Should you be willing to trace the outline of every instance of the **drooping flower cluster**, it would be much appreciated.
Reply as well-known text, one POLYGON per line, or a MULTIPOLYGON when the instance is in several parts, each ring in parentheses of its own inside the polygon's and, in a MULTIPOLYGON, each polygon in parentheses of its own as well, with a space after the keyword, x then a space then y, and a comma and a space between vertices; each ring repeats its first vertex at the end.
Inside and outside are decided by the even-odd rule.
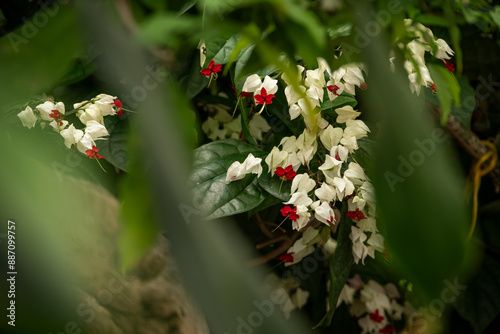
MULTIPOLYGON (((375 257, 375 251, 384 251, 384 242, 375 225, 375 205, 371 183, 360 165, 349 156, 359 148, 357 140, 367 136, 370 130, 363 121, 356 118, 361 114, 348 105, 336 109, 336 127, 324 119, 319 108, 326 94, 331 101, 342 93, 355 94, 355 86, 366 89, 362 72, 363 65, 357 64, 347 64, 332 72, 324 59, 318 59, 319 68, 307 71, 303 66, 297 66, 297 76, 292 78, 284 72, 282 79, 287 85, 285 93, 290 109, 290 116, 292 120, 301 115, 307 127, 300 136, 284 137, 278 146, 273 148, 265 159, 269 173, 285 180, 291 180, 290 191, 291 196, 281 211, 282 215, 291 220, 293 229, 303 230, 312 220, 316 220, 328 226, 335 224, 338 218, 335 212, 336 204, 346 201, 349 208, 349 214, 354 222, 351 233, 353 244, 353 255, 356 263, 363 261, 368 256, 375 257), (318 168, 316 179, 311 178, 310 163, 315 157, 322 160, 318 168), (317 157, 319 144, 323 146, 327 153, 317 157), (304 167, 309 171, 297 174, 300 167, 304 167), (302 74, 305 70, 305 77, 302 81, 302 74)), ((263 83, 258 75, 251 75, 245 81, 243 92, 253 93, 255 98, 265 88, 267 93, 277 91, 277 81, 265 76, 263 83)), ((234 170, 228 171, 227 181, 236 180, 234 170)), ((287 253, 294 252, 293 245, 287 253)), ((294 264, 298 261, 294 255, 294 264)))
POLYGON ((66 147, 70 148, 74 145, 82 153, 92 159, 100 159, 105 157, 100 155, 96 146, 95 141, 105 139, 109 134, 104 124, 103 116, 112 115, 123 116, 123 106, 120 100, 113 96, 105 94, 100 94, 91 100, 74 104, 74 110, 66 114, 64 105, 61 101, 56 103, 50 100, 38 105, 33 110, 29 105, 17 115, 25 126, 32 129, 39 121, 43 129, 47 123, 44 122, 50 122, 49 125, 64 138, 64 142, 66 147), (75 128, 74 124, 71 124, 63 117, 75 113, 80 120, 85 126, 82 130, 75 128))
MULTIPOLYGON (((337 304, 337 308, 344 302, 348 307, 349 313, 354 317, 358 319, 358 323, 362 330, 362 334, 377 333, 391 333, 396 332, 396 322, 398 327, 405 326, 405 321, 409 326, 413 318, 417 314, 414 308, 408 302, 403 300, 395 284, 389 283, 384 286, 370 279, 367 283, 363 282, 357 274, 354 278, 348 279, 348 283, 343 288, 341 292, 337 304)), ((397 332, 405 333, 409 333, 404 330, 397 332)))
POLYGON ((415 36, 415 39, 406 45, 400 42, 399 46, 402 50, 405 46, 408 51, 408 58, 404 63, 404 67, 408 73, 411 91, 419 94, 422 86, 427 87, 435 87, 429 71, 425 63, 425 52, 428 52, 436 58, 440 59, 444 62, 447 69, 451 72, 455 70, 452 63, 448 61, 455 53, 443 39, 436 39, 430 29, 419 23, 414 23, 411 19, 406 19, 405 24, 407 31, 415 36))
MULTIPOLYGON (((234 118, 226 111, 229 110, 225 105, 220 104, 214 105, 205 105, 207 112, 214 114, 208 117, 206 121, 202 125, 202 130, 207 136, 212 141, 229 138, 240 139, 242 131, 241 120, 241 114, 234 118)), ((248 124, 249 132, 256 141, 262 141, 264 133, 268 132, 271 128, 265 118, 260 115, 253 115, 248 124)))

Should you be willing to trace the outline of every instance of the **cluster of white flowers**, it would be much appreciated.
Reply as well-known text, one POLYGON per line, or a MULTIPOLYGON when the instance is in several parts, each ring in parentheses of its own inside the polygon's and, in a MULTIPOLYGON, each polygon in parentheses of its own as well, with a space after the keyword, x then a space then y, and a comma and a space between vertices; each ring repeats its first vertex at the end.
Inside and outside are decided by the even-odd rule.
MULTIPOLYGON (((292 120, 302 115, 306 125, 304 132, 298 137, 284 137, 265 159, 271 173, 278 174, 278 169, 287 167, 295 172, 302 166, 310 170, 310 164, 321 142, 327 152, 324 162, 318 168, 323 177, 318 176, 316 180, 310 177, 310 173, 304 173, 294 176, 291 186, 291 198, 283 204, 294 206, 284 208, 281 214, 291 219, 293 229, 300 230, 304 229, 310 221, 313 213, 315 219, 328 226, 336 224, 335 203, 348 198, 349 215, 353 220, 351 238, 353 242, 353 255, 356 262, 363 261, 368 256, 374 257, 375 251, 384 251, 383 237, 378 233, 375 222, 375 204, 372 186, 362 167, 348 157, 358 148, 357 140, 366 136, 370 130, 363 121, 355 119, 361 114, 349 106, 335 109, 337 116, 336 120, 337 126, 332 125, 322 117, 319 107, 326 92, 332 101, 343 91, 354 94, 354 85, 365 89, 365 85, 360 65, 354 64, 345 65, 333 72, 323 59, 318 59, 319 68, 314 70, 306 70, 305 79, 301 80, 305 67, 299 66, 295 82, 284 73, 281 78, 287 85, 285 93, 290 109, 290 116, 292 120), (330 79, 326 83, 325 74, 330 79)), ((256 91, 256 87, 265 85, 276 92, 275 83, 265 77, 263 84, 258 76, 254 75, 247 78, 243 91, 256 91)), ((245 170, 235 164, 228 172, 226 181, 233 181, 244 176, 245 170), (241 175, 235 174, 234 170, 241 171, 241 175)), ((294 252, 295 244, 287 253, 294 252)))
POLYGON ((70 149, 74 144, 78 150, 91 158, 95 159, 104 158, 97 153, 98 151, 95 145, 95 141, 105 139, 103 138, 110 135, 104 125, 103 117, 110 115, 123 115, 121 102, 116 97, 105 94, 100 94, 91 100, 74 104, 74 110, 66 114, 64 105, 61 101, 56 103, 50 100, 38 105, 33 110, 29 105, 17 115, 25 127, 32 128, 40 121, 42 128, 50 121, 49 125, 64 138, 65 145, 70 149), (74 124, 71 124, 62 118, 75 112, 80 120, 85 126, 82 130, 75 128, 74 124))
MULTIPOLYGON (((421 87, 431 87, 435 89, 433 80, 425 63, 425 52, 428 52, 436 58, 441 60, 445 63, 447 68, 452 72, 454 71, 453 65, 447 61, 455 53, 443 39, 436 39, 430 29, 419 23, 415 23, 410 19, 406 19, 405 24, 407 31, 414 35, 416 38, 406 45, 410 59, 405 60, 404 67, 408 73, 411 91, 420 95, 421 87)), ((406 48, 402 42, 398 44, 401 49, 406 48)), ((392 64, 394 57, 390 59, 392 64)))
MULTIPOLYGON (((220 105, 212 105, 206 106, 212 109, 212 112, 216 112, 213 116, 209 116, 206 121, 202 125, 202 130, 207 136, 212 141, 229 138, 239 139, 242 132, 241 119, 241 115, 233 119, 228 112, 227 106, 220 105)), ((257 141, 262 141, 264 132, 265 133, 272 129, 265 118, 260 115, 253 115, 248 125, 249 131, 252 137, 257 141)))
MULTIPOLYGON (((358 319, 358 323, 362 330, 361 334, 376 333, 392 333, 396 331, 394 322, 403 320, 403 316, 409 319, 416 315, 415 309, 407 301, 403 302, 400 294, 397 288, 393 283, 389 283, 382 287, 377 281, 370 280, 365 284, 357 274, 354 278, 348 279, 348 283, 343 287, 338 300, 337 307, 344 303, 348 306, 349 313, 354 317, 358 319)), ((407 333, 404 329, 401 333, 407 333)))

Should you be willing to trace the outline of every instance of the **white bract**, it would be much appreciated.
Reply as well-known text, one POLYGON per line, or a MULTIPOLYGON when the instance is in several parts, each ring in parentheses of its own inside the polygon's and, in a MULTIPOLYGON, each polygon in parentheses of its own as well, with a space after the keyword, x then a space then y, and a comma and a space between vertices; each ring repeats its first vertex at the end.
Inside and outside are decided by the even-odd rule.
POLYGON ((30 128, 34 127, 38 119, 38 118, 33 111, 31 107, 27 106, 24 110, 17 114, 22 123, 24 127, 30 128))
POLYGON ((262 168, 261 164, 262 158, 256 158, 251 154, 249 154, 243 163, 238 162, 234 162, 228 169, 226 177, 226 181, 227 183, 238 180, 243 179, 247 174, 251 173, 256 174, 260 176, 262 172, 262 168))

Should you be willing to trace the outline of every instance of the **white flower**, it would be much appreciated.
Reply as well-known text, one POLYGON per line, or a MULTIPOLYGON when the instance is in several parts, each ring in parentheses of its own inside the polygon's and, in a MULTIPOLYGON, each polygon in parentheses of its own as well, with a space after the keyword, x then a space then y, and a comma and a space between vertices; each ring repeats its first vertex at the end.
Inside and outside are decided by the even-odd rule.
POLYGON ((303 192, 307 193, 311 191, 315 187, 316 183, 313 179, 311 179, 307 173, 303 173, 295 176, 292 182, 291 190, 291 194, 297 191, 299 192, 303 192))
MULTIPOLYGON (((271 126, 268 123, 265 118, 260 115, 254 115, 250 121, 249 122, 249 129, 251 136, 257 140, 262 141, 263 137, 262 138, 262 133, 266 133, 271 130, 271 126)), ((240 130, 241 132, 241 127, 240 116, 237 118, 240 130)))
POLYGON ((17 114, 22 123, 24 127, 30 128, 34 127, 38 118, 34 113, 31 107, 27 106, 24 110, 17 114))
POLYGON ((289 137, 283 137, 281 141, 280 140, 280 144, 282 147, 283 151, 285 151, 289 153, 292 153, 296 151, 297 150, 296 143, 297 140, 295 136, 291 136, 289 137))
POLYGON ((362 112, 356 112, 351 106, 347 105, 341 108, 337 108, 335 111, 338 115, 337 119, 336 120, 337 123, 344 123, 348 120, 353 120, 358 117, 361 113, 362 112))
POLYGON ((80 110, 76 113, 82 123, 85 124, 89 121, 93 120, 99 122, 97 123, 103 124, 103 115, 101 110, 98 105, 94 104, 87 104, 84 110, 80 110))
POLYGON ((310 205, 313 202, 311 198, 308 197, 307 192, 301 191, 293 193, 289 201, 288 202, 284 202, 284 204, 292 204, 295 206, 302 206, 306 207, 310 205))
POLYGON ((361 299, 365 304, 368 312, 372 313, 378 310, 381 315, 385 315, 385 313, 391 313, 391 307, 389 299, 383 287, 379 284, 373 280, 369 280, 367 284, 365 284, 360 293, 361 299))
POLYGON ((83 153, 86 153, 87 150, 92 149, 93 146, 95 146, 95 143, 91 136, 87 133, 84 133, 79 142, 76 143, 77 147, 78 150, 83 153))
POLYGON ((330 102, 336 99, 344 90, 344 85, 342 82, 338 81, 336 82, 331 79, 326 83, 327 91, 330 102))
POLYGON ((336 193, 334 188, 325 182, 319 188, 315 190, 315 193, 316 197, 322 201, 328 202, 332 202, 336 196, 336 193))
POLYGON ((293 256, 293 262, 286 262, 284 266, 288 266, 299 262, 305 257, 308 255, 312 254, 314 252, 314 248, 312 245, 308 245, 305 243, 303 238, 299 238, 288 250, 287 253, 295 253, 291 256, 293 256))
POLYGON ((339 298, 337 302, 337 306, 338 306, 343 302, 347 305, 352 304, 353 302, 353 298, 356 291, 355 289, 351 287, 347 284, 345 284, 340 293, 339 298))
POLYGON ((226 176, 226 183, 231 182, 237 180, 243 179, 247 174, 251 173, 256 174, 260 176, 262 172, 262 168, 261 163, 262 159, 256 158, 251 154, 249 154, 243 163, 236 161, 229 167, 226 176))
MULTIPOLYGON (((344 196, 348 196, 351 195, 354 190, 354 186, 352 182, 344 176, 345 177, 339 178, 341 177, 334 177, 331 185, 333 186, 336 192, 338 200, 342 201, 344 197, 344 196)), ((327 182, 329 181, 327 178, 327 182)))
POLYGON ((348 169, 344 172, 344 176, 346 177, 353 182, 353 184, 357 185, 361 185, 366 178, 366 176, 362 168, 359 164, 352 162, 349 165, 348 169))
POLYGON ((96 101, 95 103, 99 108, 101 111, 102 116, 113 115, 117 114, 112 104, 117 97, 105 94, 99 94, 96 98, 92 99, 96 101))
POLYGON ((342 145, 336 145, 338 146, 333 146, 330 151, 330 155, 335 157, 338 154, 341 161, 345 162, 347 159, 349 151, 348 148, 347 148, 342 145))
POLYGON ((106 127, 94 120, 91 120, 86 123, 86 126, 85 133, 88 133, 93 140, 98 140, 103 139, 104 136, 109 136, 109 134, 106 128, 106 127))
POLYGON ((344 81, 344 90, 351 95, 355 95, 355 90, 354 86, 360 87, 364 82, 362 71, 362 65, 353 63, 353 64, 344 65, 332 73, 333 80, 338 83, 342 78, 344 81))
POLYGON ((68 121, 62 120, 64 121, 59 122, 59 121, 54 120, 49 124, 52 128, 53 126, 54 131, 59 132, 64 129, 68 125, 68 121))
POLYGON ((386 327, 387 323, 388 323, 386 318, 384 315, 384 319, 380 322, 376 322, 372 320, 370 314, 368 314, 363 317, 358 319, 358 323, 362 330, 361 333, 362 334, 380 333, 380 330, 385 327, 386 327))
POLYGON ((438 49, 435 55, 436 58, 441 59, 449 59, 451 58, 449 57, 454 55, 454 51, 450 48, 446 41, 442 39, 437 39, 435 42, 436 46, 437 44, 438 49))
POLYGON ((278 88, 277 84, 278 80, 274 79, 271 79, 269 76, 265 76, 261 86, 257 88, 254 92, 254 95, 262 94, 261 93, 262 88, 265 88, 267 94, 273 94, 277 92, 278 88))
POLYGON ((290 106, 298 102, 306 93, 306 89, 304 86, 300 85, 298 86, 299 90, 298 92, 295 88, 295 87, 290 85, 286 87, 284 92, 288 102, 289 107, 290 106))
POLYGON ((242 91, 244 92, 253 93, 262 85, 262 82, 260 78, 257 74, 253 74, 249 76, 248 76, 244 83, 242 91))
MULTIPOLYGON (((306 226, 309 221, 310 214, 308 211, 307 207, 303 205, 300 205, 296 206, 296 213, 299 217, 298 219, 292 222, 292 228, 296 230, 300 230, 304 227, 306 226)), ((313 247, 311 253, 315 250, 314 249, 313 247)), ((309 252, 308 254, 302 256, 304 256, 310 254, 309 252)), ((308 246, 311 247, 313 246, 308 246)))
POLYGON ((296 118, 300 115, 302 110, 301 109, 297 104, 292 104, 294 105, 290 106, 289 112, 290 116, 290 120, 292 120, 296 118))
POLYGON ((343 137, 340 142, 344 147, 348 149, 350 153, 351 153, 358 149, 359 147, 358 148, 356 137, 347 135, 344 132, 343 137))
POLYGON ((36 108, 40 113, 42 119, 46 121, 51 121, 54 119, 49 115, 54 112, 52 110, 56 110, 62 115, 66 114, 65 113, 65 107, 63 103, 59 102, 55 104, 51 101, 47 101, 42 104, 36 106, 36 108))
POLYGON ((315 212, 315 216, 317 220, 327 225, 334 224, 335 222, 335 215, 333 210, 330 206, 328 202, 324 201, 319 205, 320 201, 316 201, 311 206, 314 210, 315 212))
POLYGON ((344 134, 348 136, 352 136, 358 139, 365 137, 370 130, 369 129, 365 123, 361 120, 352 120, 350 119, 346 121, 346 127, 344 130, 344 134))
MULTIPOLYGON (((354 226, 351 226, 351 232, 349 236, 352 241, 352 251, 355 263, 358 264, 360 259, 364 265, 364 260, 368 254, 369 251, 367 247, 364 242, 366 241, 367 237, 365 233, 360 229, 354 226)), ((371 311, 372 312, 375 310, 371 311)))
POLYGON ((325 154, 325 163, 318 167, 319 170, 333 170, 337 172, 339 177, 340 175, 340 166, 342 165, 342 161, 337 160, 333 157, 332 156, 327 154, 326 156, 325 154))
POLYGON ((379 252, 383 252, 385 248, 384 241, 384 239, 382 235, 377 233, 372 233, 372 234, 366 243, 370 246, 375 250, 379 252))
POLYGON ((288 157, 288 153, 285 151, 280 151, 277 147, 273 147, 272 151, 268 155, 265 159, 265 161, 269 168, 269 172, 272 173, 275 171, 276 167, 285 167, 284 163, 288 157))
POLYGON ((363 219, 357 222, 357 225, 362 231, 367 232, 378 232, 378 230, 376 226, 376 222, 374 218, 370 217, 365 218, 367 219, 363 219))
POLYGON ((72 123, 68 128, 60 131, 61 136, 64 138, 65 142, 65 146, 69 148, 74 144, 77 144, 82 138, 84 134, 85 133, 81 130, 75 129, 74 125, 72 123))
POLYGON ((297 64, 297 72, 295 78, 289 78, 287 74, 285 73, 282 74, 282 78, 285 82, 288 85, 292 85, 300 83, 302 78, 302 73, 304 69, 305 68, 297 64))
POLYGON ((324 69, 322 70, 319 68, 315 70, 306 70, 306 76, 305 83, 311 93, 311 97, 322 102, 324 93, 324 88, 326 84, 324 77, 324 69))
POLYGON ((337 127, 335 128, 331 125, 330 125, 325 129, 323 130, 319 136, 320 139, 323 144, 328 151, 329 151, 335 146, 339 144, 340 140, 342 137, 343 132, 342 128, 337 127))

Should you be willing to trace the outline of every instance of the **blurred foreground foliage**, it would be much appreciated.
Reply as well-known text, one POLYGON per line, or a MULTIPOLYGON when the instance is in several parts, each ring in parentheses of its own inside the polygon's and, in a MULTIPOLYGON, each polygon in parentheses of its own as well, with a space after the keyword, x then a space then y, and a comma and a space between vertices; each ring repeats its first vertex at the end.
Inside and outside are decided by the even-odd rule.
MULTIPOLYGON (((365 62, 368 66, 368 91, 359 93, 358 102, 347 93, 322 108, 325 116, 333 118, 332 109, 347 105, 356 107, 376 134, 361 144, 356 160, 362 161, 376 188, 380 227, 392 256, 366 260, 366 266, 352 265, 347 257, 344 266, 351 268, 349 278, 358 273, 366 283, 371 278, 381 283, 411 281, 413 290, 403 283, 399 288, 414 305, 429 308, 442 297, 446 283, 456 278, 468 288, 443 310, 443 319, 428 319, 429 327, 440 326, 443 333, 492 333, 499 321, 500 301, 498 199, 491 181, 482 182, 477 232, 470 243, 465 239, 471 216, 464 196, 465 180, 473 160, 452 139, 436 146, 422 164, 392 190, 385 175, 387 171, 396 171, 415 149, 415 141, 425 142, 447 119, 448 113, 481 138, 496 137, 498 145, 500 119, 498 81, 500 75, 498 46, 500 21, 500 6, 484 1, 436 1, 236 0, 172 1, 141 0, 137 1, 25 1, 0 5, 0 51, 2 139, 6 145, 1 163, 2 197, 2 221, 19 220, 19 261, 33 277, 44 274, 35 293, 28 289, 28 274, 18 286, 42 301, 25 311, 19 308, 19 326, 33 332, 56 330, 74 316, 58 310, 69 302, 62 295, 49 303, 44 291, 55 291, 52 274, 61 269, 59 242, 51 232, 61 223, 51 220, 54 210, 63 210, 62 219, 72 219, 72 213, 88 205, 72 199, 61 177, 81 178, 103 186, 121 200, 123 228, 120 259, 125 269, 137 261, 161 231, 172 241, 172 247, 187 286, 204 309, 213 331, 237 330, 238 319, 254 311, 253 301, 266 299, 257 292, 262 269, 247 268, 245 261, 258 256, 250 250, 263 239, 261 231, 254 228, 256 213, 278 224, 282 218, 275 214, 288 195, 276 190, 280 185, 247 176, 242 183, 223 183, 228 165, 250 153, 263 158, 284 136, 297 135, 302 131, 289 120, 287 103, 282 92, 277 92, 276 101, 263 115, 273 127, 259 146, 244 125, 241 138, 211 143, 200 128, 209 115, 204 106, 211 104, 226 105, 231 111, 237 102, 232 87, 239 93, 247 76, 256 72, 261 77, 289 70, 288 62, 316 65, 320 56, 334 69, 348 62, 365 62), (70 105, 103 92, 119 96, 127 110, 124 118, 109 120, 110 140, 98 145, 106 157, 103 170, 83 158, 70 155, 57 135, 46 129, 23 129, 16 115, 28 101, 43 100, 46 95, 70 105), (389 76, 388 52, 400 41, 410 38, 403 27, 405 17, 424 24, 449 42, 456 53, 454 76, 437 63, 430 66, 439 93, 410 94, 398 62, 395 76, 389 76), (210 80, 199 73, 212 60, 224 66, 219 78, 207 87, 210 80), (224 220, 202 221, 199 217, 199 201, 210 207, 206 218, 234 217, 237 224, 224 220), (39 327, 28 327, 28 317, 39 319, 45 306, 60 317, 47 315, 39 327), (424 106, 426 102, 441 106, 443 112, 440 120, 435 120, 424 106), (206 41, 206 61, 200 66, 199 40, 206 41), (220 196, 207 195, 207 187, 218 187, 220 196), (31 252, 40 248, 44 259, 33 258, 31 252), (42 261, 43 265, 29 266, 33 261, 42 261), (194 200, 187 187, 195 189, 194 200), (373 35, 369 25, 379 28, 373 35)), ((261 333, 301 333, 319 323, 326 313, 326 281, 329 274, 343 272, 333 261, 300 284, 311 293, 299 325, 283 321, 277 311, 257 331, 261 333)), ((315 328, 315 332, 360 332, 355 319, 348 317, 345 307, 337 309, 330 326, 315 328)), ((301 318, 295 310, 291 318, 301 318)), ((4 322, 1 329, 11 330, 4 322)))

